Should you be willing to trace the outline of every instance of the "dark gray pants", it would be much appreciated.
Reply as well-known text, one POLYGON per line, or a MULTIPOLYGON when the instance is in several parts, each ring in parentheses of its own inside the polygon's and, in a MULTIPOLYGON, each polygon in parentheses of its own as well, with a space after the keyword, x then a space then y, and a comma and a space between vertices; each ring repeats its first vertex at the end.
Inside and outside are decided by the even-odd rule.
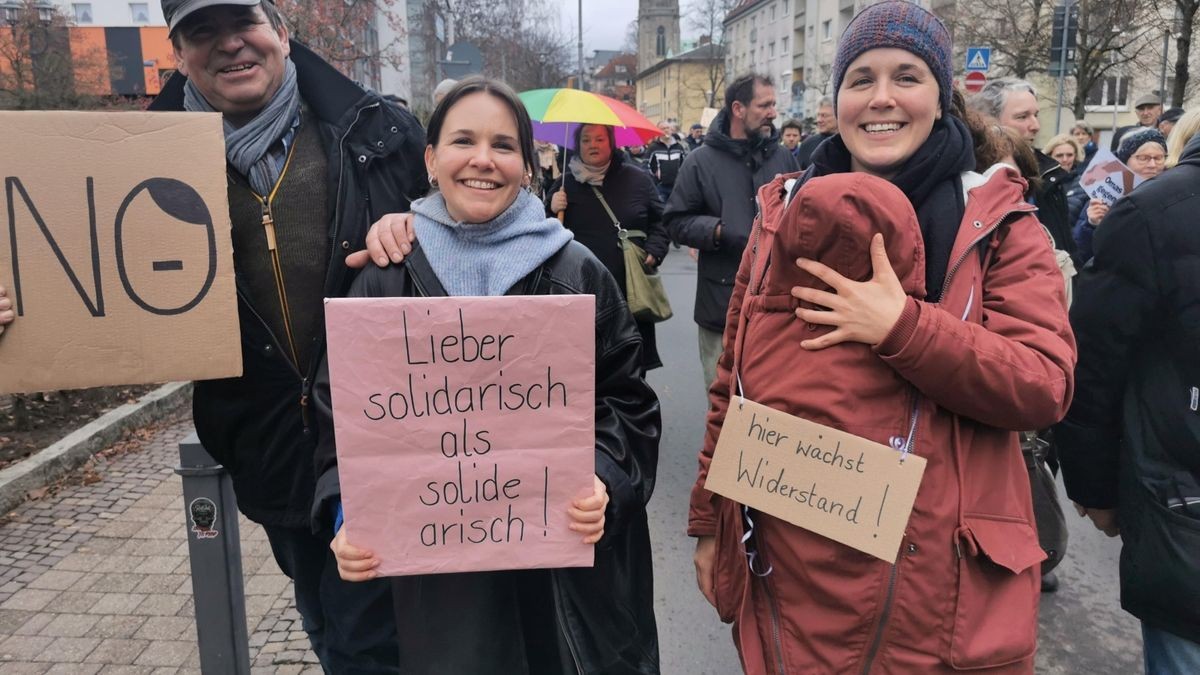
POLYGON ((338 575, 335 560, 329 547, 329 540, 314 535, 308 529, 271 526, 264 526, 275 558, 281 569, 294 582, 296 603, 313 650, 326 672, 339 675, 356 674, 399 673, 399 651, 390 580, 380 579, 355 583, 343 581, 338 575))

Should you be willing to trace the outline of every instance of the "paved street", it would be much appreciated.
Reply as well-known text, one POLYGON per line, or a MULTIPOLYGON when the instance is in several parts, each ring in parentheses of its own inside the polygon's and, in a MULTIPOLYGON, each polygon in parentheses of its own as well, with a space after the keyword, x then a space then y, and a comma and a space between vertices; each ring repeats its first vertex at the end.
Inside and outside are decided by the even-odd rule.
MULTIPOLYGON (((0 673, 199 673, 180 481, 173 473, 179 441, 191 430, 186 418, 165 422, 150 438, 98 462, 99 482, 65 489, 49 497, 23 505, 0 524, 0 673)), ((651 507, 656 573, 656 601, 664 673, 669 675, 737 673, 739 668, 728 632, 695 589, 691 563, 692 541, 684 535, 688 494, 692 484, 705 407, 691 309, 695 267, 684 251, 673 251, 665 266, 665 278, 677 316, 659 327, 658 344, 666 366, 650 376, 662 400, 665 425, 656 492, 651 507)), ((1121 675, 1140 672, 1140 641, 1135 620, 1120 610, 1117 601, 1117 544, 1071 515, 1072 538, 1069 556, 1060 568, 1061 591, 1043 598, 1038 673, 1056 674, 1121 675)), ((242 520, 242 540, 252 658, 256 673, 319 672, 299 627, 287 580, 278 572, 260 529, 242 520)))

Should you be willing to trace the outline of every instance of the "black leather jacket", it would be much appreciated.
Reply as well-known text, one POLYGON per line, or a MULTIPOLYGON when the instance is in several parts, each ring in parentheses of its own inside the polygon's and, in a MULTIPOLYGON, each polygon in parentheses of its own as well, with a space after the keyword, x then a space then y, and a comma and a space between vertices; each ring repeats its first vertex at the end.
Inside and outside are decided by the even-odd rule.
MULTIPOLYGON (((240 276, 237 280, 243 367, 242 377, 196 382, 193 399, 193 419, 198 434, 207 451, 231 472, 239 509, 257 523, 306 528, 313 494, 312 454, 317 440, 308 403, 313 377, 325 348, 323 331, 302 373, 285 355, 280 336, 275 336, 248 300, 240 276)), ((425 144, 423 128, 410 113, 359 87, 294 39, 290 45, 300 93, 317 121, 329 168, 329 214, 318 214, 312 224, 328 231, 331 253, 324 284, 325 297, 343 296, 354 274, 343 262, 349 253, 363 248, 368 227, 384 214, 407 211, 410 201, 427 191, 426 171, 421 159, 425 144)), ((183 85, 187 78, 178 74, 170 78, 150 110, 183 111, 183 85)))
MULTIPOLYGON (((641 376, 641 338, 617 285, 603 265, 582 244, 572 241, 510 290, 509 295, 593 294, 596 299, 595 472, 606 485, 610 500, 605 516, 605 536, 596 546, 594 567, 549 570, 552 587, 544 590, 553 597, 561 653, 571 653, 578 673, 655 673, 659 671, 656 627, 653 611, 652 566, 646 508, 654 487, 661 427, 660 408, 655 393, 641 376)), ((347 295, 351 297, 447 297, 418 242, 403 263, 382 269, 371 266, 358 276, 347 295)), ((319 440, 316 454, 317 490, 313 511, 314 527, 331 527, 331 504, 340 497, 327 365, 322 364, 314 389, 314 402, 318 417, 319 440)), ((403 634, 406 626, 440 625, 445 612, 460 616, 466 608, 431 597, 422 603, 409 586, 420 583, 420 577, 396 577, 396 595, 407 599, 397 616, 403 634)), ((446 657, 437 646, 421 647, 438 643, 411 635, 401 649, 406 672, 438 672, 446 657)), ((497 664, 463 664, 471 655, 458 655, 457 672, 504 672, 497 664)), ((488 621, 473 621, 461 629, 488 625, 488 621)))

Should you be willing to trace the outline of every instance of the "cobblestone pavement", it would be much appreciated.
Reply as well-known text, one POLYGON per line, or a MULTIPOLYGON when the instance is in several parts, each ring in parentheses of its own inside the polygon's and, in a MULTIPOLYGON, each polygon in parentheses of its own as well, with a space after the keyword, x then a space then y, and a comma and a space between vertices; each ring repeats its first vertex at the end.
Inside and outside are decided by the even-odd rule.
MULTIPOLYGON (((127 443, 129 451, 96 460, 97 483, 71 485, 36 501, 27 502, 0 521, 0 671, 8 675, 55 673, 90 675, 96 673, 200 673, 181 482, 172 470, 178 461, 178 444, 191 430, 190 418, 163 425, 145 440, 127 443)), ((290 581, 277 568, 262 529, 242 518, 240 525, 251 661, 254 673, 321 673, 295 611, 290 581)))

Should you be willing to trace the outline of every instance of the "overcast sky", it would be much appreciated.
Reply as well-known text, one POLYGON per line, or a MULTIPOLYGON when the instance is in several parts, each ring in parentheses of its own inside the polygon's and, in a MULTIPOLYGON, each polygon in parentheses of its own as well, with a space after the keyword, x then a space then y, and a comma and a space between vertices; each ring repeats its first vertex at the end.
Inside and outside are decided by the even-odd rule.
MULTIPOLYGON (((583 0, 583 40, 585 57, 597 49, 620 49, 624 42, 628 25, 637 18, 638 0, 583 0)), ((551 0, 559 9, 563 32, 572 38, 573 48, 578 30, 578 0, 551 0)), ((680 0, 681 9, 687 6, 689 0, 680 0)), ((683 37, 687 39, 689 32, 684 25, 683 37)))

